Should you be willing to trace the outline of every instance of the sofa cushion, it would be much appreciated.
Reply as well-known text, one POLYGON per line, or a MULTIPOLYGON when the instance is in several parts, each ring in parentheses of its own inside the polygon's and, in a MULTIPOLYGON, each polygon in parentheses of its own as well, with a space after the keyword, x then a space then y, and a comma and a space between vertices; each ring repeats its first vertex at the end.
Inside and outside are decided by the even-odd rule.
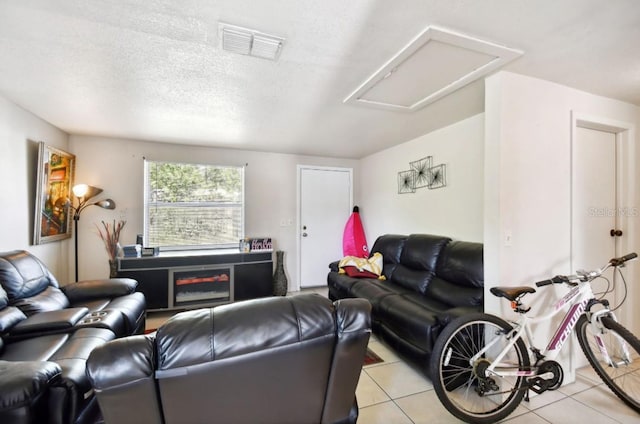
POLYGON ((411 235, 406 239, 400 258, 400 263, 396 267, 391 278, 393 282, 399 284, 416 292, 424 294, 435 273, 439 253, 450 240, 449 238, 430 235, 417 234, 411 235))
POLYGON ((427 287, 433 278, 434 274, 433 271, 425 270, 418 270, 410 268, 400 264, 395 269, 391 282, 418 293, 424 293, 427 287))
POLYGON ((350 297, 354 297, 351 293, 352 286, 361 279, 358 278, 350 277, 344 274, 340 274, 337 272, 330 272, 327 277, 327 283, 330 290, 330 293, 337 290, 341 296, 350 297))
POLYGON ((460 286, 444 280, 438 277, 435 277, 426 289, 425 295, 436 300, 453 307, 466 306, 475 306, 482 307, 484 295, 482 287, 468 287, 460 286))
POLYGON ((385 296, 380 302, 377 319, 385 328, 423 351, 430 352, 436 337, 440 330, 440 323, 437 317, 443 310, 441 304, 418 294, 412 294, 385 296))
POLYGON ((435 272, 439 254, 446 245, 450 242, 450 238, 425 234, 413 234, 408 237, 400 257, 400 263, 409 268, 417 270, 423 270, 435 272))
POLYGON ((52 286, 47 286, 44 290, 37 294, 30 297, 23 298, 19 298, 12 300, 12 304, 20 309, 28 316, 38 313, 63 309, 69 306, 69 301, 59 288, 52 286))
POLYGON ((256 299, 219 306, 215 308, 200 309, 176 314, 158 329, 156 337, 158 361, 158 370, 166 370, 200 364, 205 364, 211 361, 236 357, 259 351, 327 337, 335 338, 334 308, 332 302, 319 296, 299 296, 256 299), (253 337, 238 338, 238 331, 243 328, 251 328, 253 337))
POLYGON ((399 263, 401 255, 407 236, 389 234, 378 237, 373 246, 371 252, 373 253, 377 252, 381 253, 384 259, 385 263, 399 263))
MULTIPOLYGON (((12 362, 0 361, 0 373, 3 379, 2 392, 0 399, 0 411, 12 411, 35 405, 42 407, 46 405, 46 392, 53 381, 60 377, 61 370, 58 364, 52 362, 28 361, 12 362)), ((41 414, 40 419, 47 419, 46 408, 41 414)), ((27 411, 23 410, 19 412, 26 415, 27 411)))
POLYGON ((10 306, 0 309, 0 334, 5 333, 18 323, 27 318, 25 314, 18 308, 10 306))
POLYGON ((390 234, 381 236, 376 240, 371 250, 371 254, 378 252, 382 254, 383 258, 383 275, 388 279, 390 279, 397 265, 400 261, 400 258, 407 236, 390 234))
POLYGON ((479 243, 459 241, 451 241, 443 250, 437 265, 437 275, 443 279, 460 286, 482 288, 484 284, 483 244, 479 243))
POLYGON ((358 279, 355 284, 351 287, 351 296, 366 299, 371 303, 374 310, 378 308, 380 301, 385 297, 391 295, 405 294, 411 292, 410 290, 395 284, 390 284, 386 280, 368 279, 358 279))
POLYGON ((9 300, 8 296, 6 292, 2 287, 0 284, 0 310, 1 310, 9 305, 9 300))
POLYGON ((87 280, 69 284, 60 288, 63 292, 72 303, 97 299, 111 298, 128 295, 134 292, 138 284, 136 280, 128 278, 114 278, 110 279, 87 280))
POLYGON ((58 282, 49 271, 47 267, 36 257, 25 251, 14 251, 0 254, 0 283, 8 295, 10 301, 13 302, 18 299, 30 297, 38 294, 45 290, 48 286, 58 287, 58 282))
POLYGON ((48 361, 68 340, 71 334, 65 333, 54 334, 28 338, 22 340, 9 342, 5 343, 5 347, 3 352, 0 356, 0 360, 15 361, 48 361))

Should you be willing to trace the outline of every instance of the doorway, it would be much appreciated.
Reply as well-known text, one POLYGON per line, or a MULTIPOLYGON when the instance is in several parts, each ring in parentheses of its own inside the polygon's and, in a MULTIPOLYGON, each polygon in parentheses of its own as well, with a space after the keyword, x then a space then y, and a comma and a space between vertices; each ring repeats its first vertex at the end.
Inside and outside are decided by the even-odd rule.
POLYGON ((353 197, 353 171, 349 168, 336 168, 298 165, 298 229, 297 233, 298 247, 298 280, 301 288, 319 287, 326 285, 329 263, 341 259, 342 255, 342 237, 345 224, 351 212, 353 197))
MULTIPOLYGON (((637 248, 637 226, 635 222, 640 212, 636 207, 635 184, 635 164, 634 125, 603 118, 583 115, 574 113, 572 117, 572 172, 571 253, 571 267, 573 271, 580 269, 591 269, 602 266, 608 259, 626 254, 637 248)), ((613 307, 626 300, 616 314, 623 325, 634 332, 640 329, 638 318, 633 306, 640 292, 635 288, 635 275, 640 275, 635 269, 640 265, 633 263, 623 270, 627 283, 626 292, 619 275, 614 275, 612 270, 605 276, 616 289, 607 296, 613 307)))

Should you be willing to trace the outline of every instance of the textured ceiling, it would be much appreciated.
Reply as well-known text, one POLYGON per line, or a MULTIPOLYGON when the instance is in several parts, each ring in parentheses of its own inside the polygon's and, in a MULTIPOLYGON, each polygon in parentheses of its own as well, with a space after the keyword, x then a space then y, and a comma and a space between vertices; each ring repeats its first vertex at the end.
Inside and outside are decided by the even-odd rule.
POLYGON ((436 25, 524 51, 524 55, 509 64, 506 69, 640 105, 640 0, 449 0, 320 0, 180 0, 19 0, 0 0, 0 94, 67 132, 276 152, 359 158, 484 111, 483 84, 480 80, 414 113, 379 110, 341 103, 343 99, 429 25, 436 25), (218 38, 218 23, 222 21, 286 38, 280 58, 275 62, 221 51, 218 38))

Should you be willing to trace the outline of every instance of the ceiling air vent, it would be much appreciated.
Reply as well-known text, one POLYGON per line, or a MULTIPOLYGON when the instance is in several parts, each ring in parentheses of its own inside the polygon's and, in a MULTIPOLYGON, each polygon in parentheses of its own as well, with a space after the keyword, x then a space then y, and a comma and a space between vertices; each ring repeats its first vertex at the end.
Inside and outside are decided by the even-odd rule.
POLYGON ((284 38, 279 37, 262 33, 258 31, 228 24, 224 23, 219 23, 219 29, 220 37, 223 49, 235 53, 273 60, 277 59, 281 51, 284 42, 284 38))
POLYGON ((364 82, 344 100, 344 103, 356 104, 391 110, 413 112, 496 70, 523 54, 520 51, 447 30, 434 27, 429 27, 418 36, 364 82))

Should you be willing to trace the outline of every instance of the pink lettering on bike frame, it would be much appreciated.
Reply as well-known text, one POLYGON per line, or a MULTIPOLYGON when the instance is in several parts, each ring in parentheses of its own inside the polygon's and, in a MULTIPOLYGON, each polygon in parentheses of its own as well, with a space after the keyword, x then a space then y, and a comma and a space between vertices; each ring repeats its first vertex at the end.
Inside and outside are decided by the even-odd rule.
POLYGON ((561 324, 554 335, 546 350, 548 351, 560 349, 569 337, 579 318, 585 310, 588 300, 583 300, 585 301, 573 305, 567 313, 561 324))

